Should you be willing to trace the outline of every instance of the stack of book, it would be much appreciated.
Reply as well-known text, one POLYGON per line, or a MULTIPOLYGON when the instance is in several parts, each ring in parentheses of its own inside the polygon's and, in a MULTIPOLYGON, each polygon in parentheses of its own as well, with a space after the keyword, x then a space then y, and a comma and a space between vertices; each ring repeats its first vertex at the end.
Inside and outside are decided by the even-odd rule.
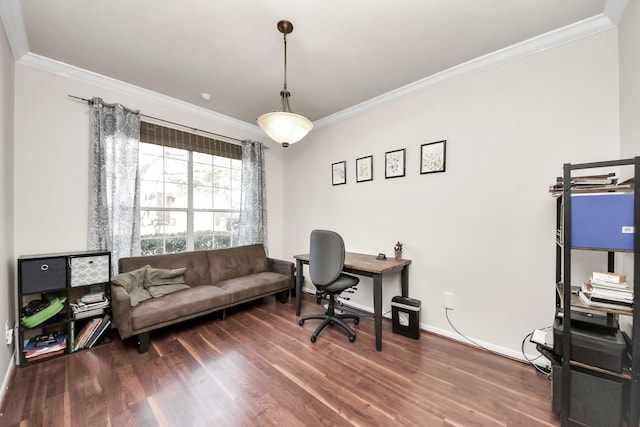
POLYGON ((77 351, 83 349, 87 349, 93 347, 105 333, 108 329, 111 322, 109 313, 102 317, 97 317, 87 322, 75 337, 73 351, 77 351))
POLYGON ((626 281, 626 276, 613 273, 594 272, 590 281, 583 284, 579 294, 580 299, 588 306, 606 308, 627 311, 631 311, 633 307, 634 294, 633 290, 626 281))
POLYGON ((109 300, 105 297, 104 292, 88 293, 82 297, 75 303, 70 303, 75 319, 81 319, 100 315, 104 313, 104 308, 109 305, 109 300))
MULTIPOLYGON (((573 189, 579 190, 600 189, 604 187, 615 186, 618 188, 623 188, 632 187, 633 180, 628 180, 618 185, 618 179, 615 173, 606 173, 608 174, 593 175, 576 177, 572 177, 570 185, 573 189)), ((549 191, 553 194, 558 194, 562 192, 564 187, 563 177, 557 177, 556 182, 549 187, 549 191)))
POLYGON ((26 360, 30 362, 64 353, 67 346, 66 333, 61 332, 59 333, 54 333, 46 335, 42 335, 29 339, 23 349, 26 360))

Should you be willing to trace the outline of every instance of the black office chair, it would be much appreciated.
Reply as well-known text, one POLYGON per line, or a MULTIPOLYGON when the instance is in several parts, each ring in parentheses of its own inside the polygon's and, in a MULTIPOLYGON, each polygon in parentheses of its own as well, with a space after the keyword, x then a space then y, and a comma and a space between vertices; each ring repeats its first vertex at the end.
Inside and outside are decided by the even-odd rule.
POLYGON ((343 328, 349 335, 349 341, 354 342, 357 334, 341 319, 354 319, 354 324, 359 324, 359 316, 354 314, 336 314, 335 309, 335 296, 359 284, 359 278, 341 272, 344 266, 345 252, 344 241, 338 233, 326 230, 315 230, 311 231, 310 246, 309 269, 311 281, 319 291, 329 295, 329 303, 325 314, 303 316, 298 323, 302 326, 306 320, 319 319, 324 321, 316 329, 310 339, 314 343, 320 332, 328 325, 335 324, 343 328))

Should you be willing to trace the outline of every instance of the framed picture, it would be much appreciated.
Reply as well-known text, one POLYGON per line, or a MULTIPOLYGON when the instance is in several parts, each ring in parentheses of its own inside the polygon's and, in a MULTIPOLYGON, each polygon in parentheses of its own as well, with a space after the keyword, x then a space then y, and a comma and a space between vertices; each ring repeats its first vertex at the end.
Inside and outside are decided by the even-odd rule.
POLYGON ((434 142, 421 145, 421 154, 420 173, 423 174, 441 172, 445 172, 446 156, 446 140, 434 142))
POLYGON ((337 162, 332 164, 332 185, 337 185, 346 184, 346 161, 337 162))
POLYGON ((385 178, 390 178, 401 177, 405 176, 405 149, 401 149, 397 150, 391 151, 385 153, 385 178))
POLYGON ((373 155, 368 156, 356 159, 356 182, 360 182, 371 181, 373 180, 373 174, 372 170, 373 166, 373 161, 372 163, 373 155))

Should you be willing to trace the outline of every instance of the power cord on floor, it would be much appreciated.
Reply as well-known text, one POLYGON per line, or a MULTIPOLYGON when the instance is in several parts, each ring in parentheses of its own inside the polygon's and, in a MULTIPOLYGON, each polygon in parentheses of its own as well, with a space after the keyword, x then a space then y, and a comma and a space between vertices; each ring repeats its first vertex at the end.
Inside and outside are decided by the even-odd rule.
MULTIPOLYGON (((452 329, 462 337, 471 343, 483 350, 496 355, 501 356, 505 356, 501 354, 488 349, 480 344, 461 333, 453 324, 450 318, 448 312, 453 309, 445 308, 445 312, 446 318, 448 322, 452 329)), ((532 336, 533 332, 532 332, 523 339, 521 346, 521 350, 525 359, 537 369, 540 372, 546 375, 550 378, 551 371, 545 371, 544 368, 535 364, 534 361, 543 356, 541 355, 531 360, 526 357, 524 350, 524 346, 525 342, 528 337, 532 336)))
POLYGON ((483 350, 490 353, 503 357, 504 355, 493 351, 485 347, 473 340, 461 333, 453 324, 449 317, 449 313, 448 312, 453 309, 447 308, 445 308, 445 312, 446 318, 448 322, 452 329, 462 337, 471 343, 483 350))

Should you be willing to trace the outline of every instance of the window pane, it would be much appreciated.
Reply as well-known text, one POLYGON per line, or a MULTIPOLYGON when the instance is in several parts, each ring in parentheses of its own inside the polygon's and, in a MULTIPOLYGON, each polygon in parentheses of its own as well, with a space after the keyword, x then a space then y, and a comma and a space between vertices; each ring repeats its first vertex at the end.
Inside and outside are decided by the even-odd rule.
POLYGON ((164 147, 165 158, 183 160, 185 161, 188 160, 188 151, 186 150, 169 147, 164 147))
POLYGON ((184 211, 162 211, 142 210, 141 215, 141 241, 143 254, 184 252, 187 248, 187 213, 184 211))
POLYGON ((213 192, 214 200, 214 209, 231 209, 231 193, 229 189, 221 188, 214 188, 213 192))
POLYGON ((188 208, 188 194, 189 188, 187 184, 169 184, 169 183, 165 185, 165 207, 172 208, 188 208))
POLYGON ((214 187, 231 188, 231 170, 227 168, 216 168, 214 175, 214 187))
POLYGON ((236 189, 240 189, 241 187, 241 170, 232 169, 231 172, 231 188, 236 189))
POLYGON ((193 152, 193 161, 209 165, 212 165, 213 161, 213 156, 211 155, 197 152, 193 152))
POLYGON ((213 239, 214 231, 213 212, 194 212, 194 250, 206 250, 214 248, 213 239))
POLYGON ((230 167, 231 165, 231 161, 232 159, 220 156, 213 156, 213 161, 215 166, 230 167))
POLYGON ((186 184, 188 177, 188 162, 184 160, 165 159, 164 170, 165 174, 164 178, 166 182, 186 184))
POLYGON ((200 163, 193 163, 193 179, 194 185, 204 185, 213 186, 213 166, 200 163))
POLYGON ((139 145, 139 152, 141 155, 144 154, 151 154, 157 156, 162 156, 163 154, 163 147, 159 145, 154 144, 142 143, 142 141, 139 145))
POLYGON ((213 191, 211 187, 198 186, 194 186, 193 195, 193 204, 195 209, 213 209, 213 191))

